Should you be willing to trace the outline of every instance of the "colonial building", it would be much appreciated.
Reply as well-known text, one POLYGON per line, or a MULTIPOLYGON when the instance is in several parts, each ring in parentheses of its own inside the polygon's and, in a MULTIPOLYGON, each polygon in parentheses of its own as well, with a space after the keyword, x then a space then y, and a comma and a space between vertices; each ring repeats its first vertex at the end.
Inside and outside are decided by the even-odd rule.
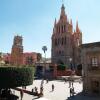
MULTIPOLYGON (((32 52, 24 52, 23 55, 23 63, 22 61, 21 65, 30 65, 35 64, 35 63, 40 61, 42 58, 41 54, 40 53, 32 52)), ((9 53, 5 53, 3 56, 3 60, 5 63, 6 64, 10 64, 12 62, 11 59, 11 54, 9 53)))
POLYGON ((92 94, 99 94, 100 96, 100 42, 95 42, 93 43, 83 44, 81 50, 82 50, 81 55, 82 60, 83 72, 83 90, 85 93, 92 94))
POLYGON ((69 21, 65 12, 65 8, 63 4, 62 4, 60 17, 58 21, 55 20, 57 19, 55 19, 53 31, 52 38, 52 53, 51 57, 52 59, 52 63, 57 64, 65 64, 69 66, 78 66, 76 65, 80 64, 80 56, 79 45, 83 44, 82 43, 82 33, 79 28, 78 23, 78 21, 76 24, 76 28, 73 32, 73 27, 72 20, 69 21))
POLYGON ((14 39, 11 53, 11 62, 9 62, 13 65, 22 65, 23 63, 23 50, 22 39, 23 41, 22 36, 18 36, 18 35, 14 37, 14 39))
POLYGON ((30 65, 35 64, 38 60, 38 53, 34 52, 24 52, 23 55, 23 65, 30 65))

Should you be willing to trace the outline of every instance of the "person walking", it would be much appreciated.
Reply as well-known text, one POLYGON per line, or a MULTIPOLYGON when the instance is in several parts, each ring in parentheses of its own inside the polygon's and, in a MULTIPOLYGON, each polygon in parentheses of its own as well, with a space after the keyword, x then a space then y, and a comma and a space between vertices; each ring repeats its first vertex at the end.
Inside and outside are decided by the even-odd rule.
POLYGON ((48 83, 48 81, 50 80, 46 79, 46 83, 48 83))
POLYGON ((43 93, 43 87, 40 87, 40 93, 43 93))
POLYGON ((52 86, 52 91, 54 91, 54 87, 55 88, 53 83, 52 86))
POLYGON ((68 81, 66 80, 68 79, 64 78, 65 83, 68 81))
POLYGON ((71 86, 71 80, 69 80, 69 89, 71 86))
POLYGON ((73 97, 75 93, 76 94, 74 90, 74 87, 72 87, 72 95, 73 97))
POLYGON ((70 88, 70 98, 72 95, 72 88, 70 88))
POLYGON ((40 96, 43 96, 43 86, 41 86, 40 89, 40 96))
POLYGON ((74 88, 73 85, 73 80, 72 83, 72 88, 74 88))
POLYGON ((44 83, 44 79, 42 79, 41 81, 41 85, 42 87, 44 83))
POLYGON ((22 89, 20 92, 21 100, 22 100, 24 93, 22 89))
POLYGON ((36 86, 34 89, 36 94, 37 92, 38 94, 37 88, 36 86))
POLYGON ((32 87, 32 92, 33 94, 34 90, 32 87))

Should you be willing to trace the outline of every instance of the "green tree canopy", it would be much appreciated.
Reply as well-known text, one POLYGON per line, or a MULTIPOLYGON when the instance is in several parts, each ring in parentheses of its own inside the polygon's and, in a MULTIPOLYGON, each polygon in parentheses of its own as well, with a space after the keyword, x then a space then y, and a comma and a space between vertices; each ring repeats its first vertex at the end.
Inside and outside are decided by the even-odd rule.
POLYGON ((66 69, 66 65, 62 64, 60 64, 57 66, 57 70, 65 70, 66 69))
POLYGON ((21 68, 15 67, 0 67, 0 88, 13 88, 21 86, 25 86, 30 85, 33 83, 34 73, 34 68, 32 67, 19 67, 21 68))

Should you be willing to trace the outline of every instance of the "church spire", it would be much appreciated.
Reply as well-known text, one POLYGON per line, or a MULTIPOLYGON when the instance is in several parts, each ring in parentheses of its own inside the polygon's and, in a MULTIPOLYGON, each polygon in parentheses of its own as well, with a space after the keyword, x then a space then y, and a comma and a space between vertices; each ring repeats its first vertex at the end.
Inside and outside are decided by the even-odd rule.
POLYGON ((56 17, 55 19, 53 31, 54 34, 56 31, 56 17))
POLYGON ((80 32, 80 30, 78 24, 78 20, 76 23, 76 32, 80 32))
POLYGON ((64 16, 65 16, 65 9, 64 4, 62 4, 61 11, 60 19, 61 18, 64 16))
POLYGON ((56 26, 56 17, 55 19, 54 26, 56 26))
POLYGON ((61 9, 61 14, 64 15, 65 15, 65 8, 63 3, 61 9))
POLYGON ((72 23, 72 19, 70 19, 70 24, 73 25, 72 23))

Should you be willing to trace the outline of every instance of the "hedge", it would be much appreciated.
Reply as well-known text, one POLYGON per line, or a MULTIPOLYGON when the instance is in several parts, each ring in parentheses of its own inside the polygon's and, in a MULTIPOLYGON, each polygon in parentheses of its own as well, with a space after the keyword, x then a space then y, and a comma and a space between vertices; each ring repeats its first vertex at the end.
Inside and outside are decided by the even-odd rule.
POLYGON ((33 83, 34 73, 34 68, 30 67, 19 67, 21 68, 17 67, 0 67, 0 88, 13 88, 23 86, 31 85, 33 83))
POLYGON ((61 64, 60 63, 57 67, 57 70, 65 70, 66 68, 66 66, 61 64))

